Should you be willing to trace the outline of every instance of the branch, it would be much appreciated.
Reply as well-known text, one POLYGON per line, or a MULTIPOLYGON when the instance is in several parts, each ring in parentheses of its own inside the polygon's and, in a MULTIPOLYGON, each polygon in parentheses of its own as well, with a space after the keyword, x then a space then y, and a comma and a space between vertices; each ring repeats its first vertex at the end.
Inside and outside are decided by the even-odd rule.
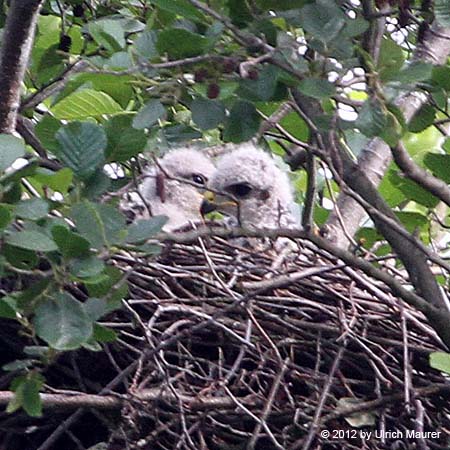
POLYGON ((0 63, 0 133, 13 133, 15 130, 17 115, 19 109, 21 88, 33 41, 35 29, 39 11, 43 0, 12 0, 8 14, 3 35, 3 42, 1 50, 0 63))
MULTIPOLYGON (((347 246, 349 242, 342 229, 336 209, 340 210, 344 220, 345 229, 352 236, 356 233, 365 214, 364 210, 356 201, 346 194, 340 194, 335 210, 330 215, 327 222, 328 236, 338 246, 343 247, 347 246)), ((376 138, 371 140, 367 146, 360 154, 358 158, 358 165, 368 179, 374 186, 378 186, 387 169, 392 157, 389 146, 382 139, 376 138)), ((422 60, 429 63, 438 64, 444 64, 450 52, 450 28, 440 28, 435 22, 425 34, 422 42, 415 51, 414 60, 422 60)), ((409 92, 398 99, 395 104, 403 113, 408 123, 415 112, 423 105, 426 100, 423 96, 418 96, 416 92, 409 92)))
POLYGON ((302 221, 302 226, 306 231, 311 231, 313 226, 313 219, 314 207, 316 196, 316 171, 317 173, 315 158, 312 153, 308 152, 306 161, 307 181, 307 185, 304 204, 303 208, 302 221))
POLYGON ((409 155, 403 144, 400 141, 395 148, 390 148, 395 162, 407 177, 414 181, 437 197, 449 206, 450 206, 450 190, 447 184, 442 180, 434 176, 416 164, 409 155))
MULTIPOLYGON (((404 392, 397 393, 372 400, 362 402, 346 407, 338 407, 332 412, 322 417, 321 422, 321 426, 323 426, 327 423, 343 417, 348 417, 354 414, 366 411, 374 411, 386 405, 392 404, 404 400, 405 396, 404 392)), ((448 394, 450 391, 450 384, 436 383, 425 387, 414 389, 414 393, 417 398, 422 398, 439 394, 448 394)))
POLYGON ((343 178, 346 184, 361 196, 363 200, 369 204, 371 208, 366 208, 366 210, 378 229, 388 241, 403 263, 416 290, 420 295, 438 308, 446 309, 446 303, 440 288, 435 279, 428 263, 428 256, 423 251, 422 246, 410 239, 410 235, 403 227, 395 215, 378 192, 376 187, 369 181, 366 175, 359 166, 352 161, 346 153, 342 151, 341 155, 344 165, 343 178), (389 222, 380 217, 380 213, 388 218, 389 222), (391 221, 396 225, 392 226, 391 221))
MULTIPOLYGON (((210 398, 191 396, 176 392, 171 389, 164 390, 160 387, 150 389, 145 389, 134 392, 132 396, 101 395, 81 393, 75 394, 56 394, 40 393, 40 398, 45 409, 58 409, 69 410, 81 408, 93 408, 97 410, 120 410, 127 402, 135 400, 147 402, 159 400, 163 400, 177 405, 180 400, 188 406, 190 410, 207 410, 221 408, 235 408, 235 403, 230 397, 214 397, 210 398)), ((0 391, 0 406, 6 406, 14 397, 16 393, 9 391, 0 391)), ((248 398, 240 398, 240 402, 247 405, 255 405, 255 399, 253 395, 248 398)))
POLYGON ((24 99, 21 104, 20 109, 22 111, 29 108, 34 108, 48 98, 64 89, 66 85, 75 74, 85 71, 89 65, 86 61, 78 60, 78 61, 66 68, 61 75, 46 86, 24 99))

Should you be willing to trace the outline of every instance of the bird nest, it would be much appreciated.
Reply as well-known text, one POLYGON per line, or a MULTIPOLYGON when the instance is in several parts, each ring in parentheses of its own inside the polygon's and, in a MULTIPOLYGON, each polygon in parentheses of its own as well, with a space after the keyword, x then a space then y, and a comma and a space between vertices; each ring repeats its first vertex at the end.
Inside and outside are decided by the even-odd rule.
POLYGON ((425 439, 434 448, 447 448, 450 386, 443 375, 429 367, 429 353, 444 348, 422 314, 404 304, 383 285, 354 270, 307 242, 300 242, 300 251, 288 257, 274 270, 274 251, 270 247, 257 250, 218 238, 205 238, 188 245, 167 243, 158 259, 147 261, 125 254, 116 258, 117 265, 129 272, 130 298, 122 315, 123 331, 120 345, 137 358, 127 390, 128 399, 122 410, 122 422, 110 442, 109 449, 244 449, 352 449, 408 448, 420 444, 425 432, 440 432, 425 439))
MULTIPOLYGON (((85 350, 63 354, 45 371, 48 401, 56 401, 41 419, 33 419, 20 412, 12 416, 0 413, 0 428, 2 447, 12 450, 86 449, 101 441, 106 444, 94 448, 111 450, 138 449, 339 449, 448 448, 450 382, 428 364, 429 353, 445 348, 422 314, 400 301, 384 285, 351 268, 307 241, 299 241, 299 251, 286 255, 282 261, 271 243, 246 246, 246 242, 205 236, 186 244, 164 242, 161 255, 148 259, 129 253, 117 254, 111 262, 127 274, 130 293, 122 308, 104 319, 102 324, 117 331, 118 339, 97 353, 85 350), (69 401, 57 403, 58 393, 79 393, 69 401), (426 432, 439 433, 421 440, 426 432)), ((0 338, 19 354, 27 339, 9 326, 1 327, 0 338)))

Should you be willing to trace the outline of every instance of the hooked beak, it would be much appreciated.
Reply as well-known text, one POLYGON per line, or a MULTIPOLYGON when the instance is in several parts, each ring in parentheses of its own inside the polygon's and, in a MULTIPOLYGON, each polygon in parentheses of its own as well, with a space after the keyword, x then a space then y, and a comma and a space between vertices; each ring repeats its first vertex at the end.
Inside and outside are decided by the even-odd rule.
POLYGON ((207 214, 216 210, 217 210, 218 206, 215 202, 215 195, 213 192, 209 191, 205 191, 204 195, 202 196, 204 197, 202 203, 201 202, 200 212, 203 216, 207 214))
MULTIPOLYGON (((230 207, 236 207, 237 203, 231 200, 221 201, 217 201, 216 196, 213 192, 209 191, 205 191, 203 200, 200 209, 201 214, 204 215, 214 211, 218 211, 225 212, 226 209, 230 207)), ((223 196, 218 196, 221 197, 223 196)))

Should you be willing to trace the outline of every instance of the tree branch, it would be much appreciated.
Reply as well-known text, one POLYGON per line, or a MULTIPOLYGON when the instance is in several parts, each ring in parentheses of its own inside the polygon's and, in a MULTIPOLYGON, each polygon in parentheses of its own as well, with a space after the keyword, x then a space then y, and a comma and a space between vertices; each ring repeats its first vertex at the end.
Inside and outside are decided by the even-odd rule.
MULTIPOLYGON (((346 194, 340 194, 335 210, 330 215, 327 222, 328 236, 337 245, 341 247, 348 246, 349 242, 342 229, 336 209, 339 209, 344 219, 345 229, 352 236, 356 233, 365 214, 364 210, 356 201, 346 194)), ((390 148, 383 140, 376 138, 371 140, 367 146, 360 154, 358 158, 358 165, 372 184, 378 186, 392 159, 390 148)), ((444 64, 450 52, 450 29, 439 27, 435 22, 425 34, 423 41, 417 48, 414 56, 414 60, 422 60, 429 63, 438 64, 444 64)), ((398 99, 395 103, 403 113, 405 119, 408 123, 413 115, 424 103, 426 99, 415 92, 409 92, 398 99)))
MULTIPOLYGON (((73 394, 57 394, 41 393, 39 396, 45 409, 57 409, 70 410, 80 408, 93 408, 97 410, 120 410, 126 402, 135 400, 147 402, 161 400, 177 404, 180 400, 189 405, 190 410, 207 410, 221 408, 235 408, 235 403, 230 397, 217 397, 207 398, 203 396, 199 397, 185 395, 181 393, 174 392, 170 389, 164 390, 159 387, 152 389, 145 389, 134 392, 132 396, 101 395, 81 393, 73 394)), ((0 391, 0 405, 5 406, 14 398, 15 393, 10 391, 0 391)), ((255 399, 252 395, 249 399, 241 398, 240 401, 245 404, 251 405, 255 405, 255 399)))
POLYGON ((21 88, 30 53, 39 11, 43 0, 12 0, 8 13, 3 38, 0 60, 0 133, 13 133, 15 130, 17 115, 19 109, 21 88))
POLYGON ((447 184, 442 180, 436 177, 419 166, 412 160, 403 144, 400 141, 395 148, 391 148, 392 154, 395 162, 407 177, 414 181, 434 195, 449 206, 450 206, 450 190, 447 184))

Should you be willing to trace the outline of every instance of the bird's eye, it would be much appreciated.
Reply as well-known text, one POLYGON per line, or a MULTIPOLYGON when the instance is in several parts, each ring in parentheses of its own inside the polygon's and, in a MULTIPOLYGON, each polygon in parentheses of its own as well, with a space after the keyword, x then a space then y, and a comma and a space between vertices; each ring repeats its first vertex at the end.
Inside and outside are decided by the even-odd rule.
POLYGON ((228 192, 237 198, 244 198, 248 196, 252 190, 252 188, 249 184, 245 183, 238 183, 228 187, 227 190, 228 192))
POLYGON ((192 181, 200 185, 205 185, 207 180, 206 179, 205 177, 199 174, 193 174, 192 177, 192 181))

